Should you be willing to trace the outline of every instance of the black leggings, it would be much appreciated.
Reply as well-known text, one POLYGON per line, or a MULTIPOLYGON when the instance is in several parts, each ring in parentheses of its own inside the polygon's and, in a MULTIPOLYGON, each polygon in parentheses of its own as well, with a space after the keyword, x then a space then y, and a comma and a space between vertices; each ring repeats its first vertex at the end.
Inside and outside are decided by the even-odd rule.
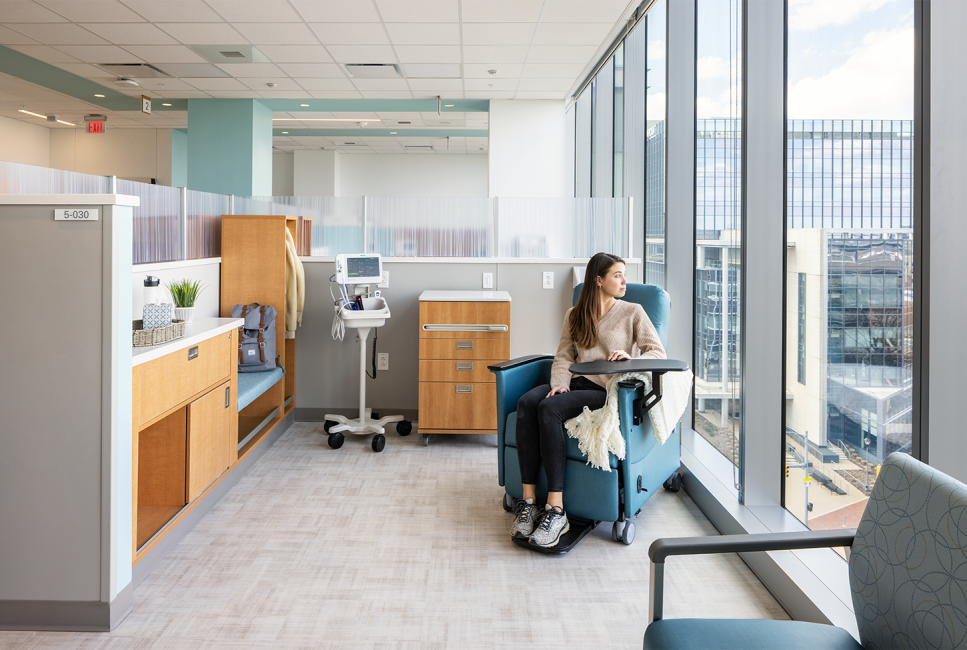
POLYGON ((545 398, 552 388, 547 384, 536 387, 522 396, 517 404, 516 436, 517 450, 522 483, 536 485, 539 477, 540 467, 544 466, 549 492, 563 492, 566 457, 566 432, 564 422, 582 413, 584 406, 588 406, 593 411, 605 405, 607 394, 604 388, 581 376, 572 378, 569 391, 545 398))

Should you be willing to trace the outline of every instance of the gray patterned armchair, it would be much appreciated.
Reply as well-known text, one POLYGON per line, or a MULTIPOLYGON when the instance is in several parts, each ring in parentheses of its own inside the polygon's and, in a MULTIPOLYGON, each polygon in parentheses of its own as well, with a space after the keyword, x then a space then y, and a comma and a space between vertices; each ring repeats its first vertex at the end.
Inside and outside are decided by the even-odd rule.
POLYGON ((885 460, 859 526, 855 531, 812 531, 804 533, 658 539, 650 546, 651 570, 650 622, 644 637, 644 649, 702 648, 731 649, 780 648, 784 650, 822 648, 967 648, 967 488, 964 484, 904 454, 894 453, 885 460), (841 628, 797 621, 689 619, 662 619, 662 587, 665 557, 673 555, 803 549, 850 546, 848 568, 852 599, 862 645, 841 628))

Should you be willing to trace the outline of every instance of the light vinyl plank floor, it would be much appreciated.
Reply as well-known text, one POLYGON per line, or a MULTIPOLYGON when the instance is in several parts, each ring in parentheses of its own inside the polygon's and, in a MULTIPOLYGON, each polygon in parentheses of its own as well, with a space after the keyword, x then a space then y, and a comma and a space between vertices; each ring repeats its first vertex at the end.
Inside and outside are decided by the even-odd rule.
MULTIPOLYGON (((0 647, 23 649, 182 649, 186 648, 383 649, 640 648, 647 617, 649 570, 647 548, 657 536, 716 535, 715 529, 686 494, 660 491, 647 502, 636 521, 637 537, 630 547, 611 541, 609 524, 602 524, 566 557, 548 557, 516 547, 508 538, 512 516, 501 509, 502 488, 497 485, 497 458, 494 436, 432 436, 427 448, 418 432, 405 438, 390 433, 384 452, 373 453, 369 437, 348 436, 341 450, 329 449, 320 423, 296 423, 134 591, 135 610, 112 633, 52 633, 0 632, 0 647)), ((672 558, 666 566, 665 617, 788 618, 784 611, 736 555, 672 558)))

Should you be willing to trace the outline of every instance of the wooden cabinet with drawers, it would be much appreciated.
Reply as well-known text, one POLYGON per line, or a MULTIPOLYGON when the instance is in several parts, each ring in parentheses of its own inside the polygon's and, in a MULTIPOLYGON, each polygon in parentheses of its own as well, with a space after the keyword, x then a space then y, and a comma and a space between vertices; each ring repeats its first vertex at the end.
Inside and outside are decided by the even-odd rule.
POLYGON ((496 390, 495 377, 486 367, 510 358, 510 297, 507 292, 457 291, 425 291, 420 298, 419 383, 419 429, 425 438, 432 433, 496 433, 496 390))

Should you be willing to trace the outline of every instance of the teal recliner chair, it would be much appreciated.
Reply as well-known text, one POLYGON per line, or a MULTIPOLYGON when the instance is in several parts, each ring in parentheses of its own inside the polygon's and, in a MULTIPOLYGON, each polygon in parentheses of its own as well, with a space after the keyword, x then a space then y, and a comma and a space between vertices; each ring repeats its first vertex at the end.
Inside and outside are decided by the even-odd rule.
MULTIPOLYGON (((547 549, 531 545, 525 540, 514 539, 515 543, 544 553, 563 554, 571 550, 601 521, 613 521, 612 539, 630 545, 634 538, 634 524, 630 521, 654 492, 662 487, 676 491, 680 488, 680 427, 661 445, 655 438, 647 412, 661 397, 660 378, 652 391, 645 395, 643 382, 621 382, 618 390, 620 429, 626 443, 626 458, 621 461, 609 454, 610 472, 590 467, 575 438, 567 437, 567 456, 563 497, 571 528, 558 545, 547 549)), ((518 400, 532 388, 549 382, 553 355, 531 355, 488 367, 496 374, 497 412, 498 482, 505 490, 503 505, 506 511, 512 511, 514 500, 522 498, 522 487, 516 447, 516 413, 518 400)), ((671 302, 668 293, 658 286, 628 283, 624 300, 641 304, 656 328, 662 344, 666 346, 671 302)), ((688 365, 678 361, 642 359, 619 362, 607 362, 609 372, 648 371, 658 378, 665 372, 686 370, 688 365)), ((547 489, 546 478, 542 469, 537 489, 539 499, 546 498, 547 489)), ((581 288, 579 284, 574 290, 573 300, 576 304, 581 288)), ((574 364, 572 372, 583 374, 578 367, 588 364, 574 364)))
POLYGON ((892 453, 883 464, 857 529, 790 533, 658 539, 650 546, 651 572, 649 624, 644 636, 643 650, 753 650, 779 648, 786 650, 827 650, 961 648, 967 645, 967 486, 903 453, 892 453), (679 555, 808 549, 844 546, 850 549, 847 566, 854 614, 858 625, 860 643, 839 627, 797 621, 710 619, 663 619, 663 583, 665 559, 679 555))

